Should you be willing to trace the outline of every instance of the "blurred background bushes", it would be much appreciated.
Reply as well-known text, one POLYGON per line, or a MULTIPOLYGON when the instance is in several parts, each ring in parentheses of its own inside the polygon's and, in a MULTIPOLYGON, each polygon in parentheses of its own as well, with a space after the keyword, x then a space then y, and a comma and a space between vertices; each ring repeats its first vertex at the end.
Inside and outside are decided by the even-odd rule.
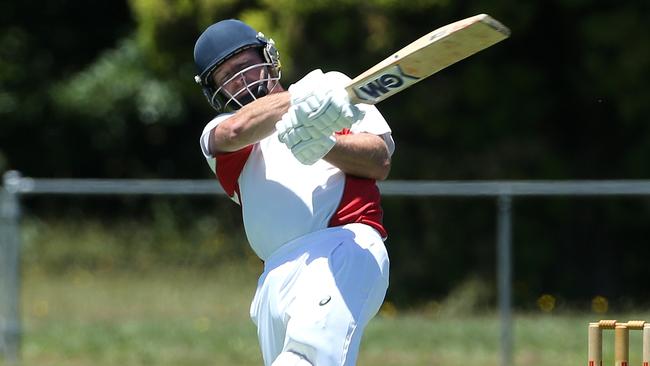
MULTIPOLYGON (((312 69, 339 70, 353 77, 433 28, 479 13, 489 13, 512 28, 512 38, 446 70, 377 106, 390 122, 397 145, 390 179, 480 180, 531 179, 647 179, 650 171, 650 87, 650 34, 646 31, 650 8, 647 2, 604 2, 592 0, 513 1, 377 0, 298 1, 294 0, 144 0, 83 2, 62 0, 42 1, 4 1, 0 7, 0 171, 15 169, 30 177, 157 178, 212 178, 198 147, 198 135, 213 113, 194 81, 193 43, 203 29, 217 20, 233 17, 245 20, 276 41, 282 57, 284 83, 288 85, 312 69)), ((35 197, 24 200, 25 263, 60 271, 77 266, 93 268, 139 268, 184 265, 206 268, 234 258, 250 258, 237 207, 222 197, 206 199, 74 198, 35 197)), ((555 198, 515 200, 515 284, 518 305, 535 304, 541 294, 550 293, 568 303, 585 304, 596 296, 628 298, 640 303, 650 296, 644 281, 650 274, 640 258, 648 258, 648 199, 624 198, 590 199, 555 198)), ((384 198, 384 202, 393 266, 390 298, 398 303, 430 301, 481 281, 488 294, 475 295, 479 304, 493 295, 495 224, 495 203, 485 199, 384 198)))

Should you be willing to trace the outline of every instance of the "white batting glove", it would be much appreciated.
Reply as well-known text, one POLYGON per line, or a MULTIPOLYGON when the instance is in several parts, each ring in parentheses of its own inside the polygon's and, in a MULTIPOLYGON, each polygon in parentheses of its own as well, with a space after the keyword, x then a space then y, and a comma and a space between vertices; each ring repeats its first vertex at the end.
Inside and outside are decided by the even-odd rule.
POLYGON ((323 74, 319 69, 311 72, 302 79, 289 87, 292 105, 289 110, 276 125, 279 140, 291 148, 296 144, 309 138, 316 138, 324 136, 329 136, 333 133, 346 128, 350 128, 352 124, 363 118, 364 113, 354 105, 350 104, 349 97, 342 84, 340 77, 336 77, 334 73, 323 74))
POLYGON ((337 87, 330 84, 331 88, 319 100, 315 95, 307 97, 305 100, 295 105, 295 118, 298 124, 315 127, 324 134, 327 135, 345 128, 350 128, 353 123, 363 118, 363 113, 354 105, 350 104, 349 96, 343 87, 337 87))
POLYGON ((305 165, 312 165, 316 162, 324 157, 334 146, 336 142, 336 138, 332 135, 330 136, 324 136, 319 138, 302 141, 298 143, 291 148, 291 151, 298 161, 305 165))
POLYGON ((291 121, 290 114, 285 114, 282 120, 275 125, 279 132, 278 136, 279 140, 283 143, 290 149, 302 141, 307 141, 312 139, 316 139, 328 136, 323 134, 314 127, 299 126, 295 128, 291 126, 291 121))
POLYGON ((315 96, 319 99, 323 98, 329 89, 326 86, 326 78, 321 69, 315 69, 310 72, 301 79, 295 83, 290 85, 288 90, 291 97, 291 104, 294 105, 301 102, 310 96, 315 96))
POLYGON ((276 128, 279 140, 290 148, 301 141, 323 137, 330 136, 334 133, 350 127, 354 123, 363 118, 364 113, 355 106, 348 103, 342 104, 335 100, 331 100, 319 109, 314 110, 308 101, 304 101, 290 108, 276 124, 276 128))

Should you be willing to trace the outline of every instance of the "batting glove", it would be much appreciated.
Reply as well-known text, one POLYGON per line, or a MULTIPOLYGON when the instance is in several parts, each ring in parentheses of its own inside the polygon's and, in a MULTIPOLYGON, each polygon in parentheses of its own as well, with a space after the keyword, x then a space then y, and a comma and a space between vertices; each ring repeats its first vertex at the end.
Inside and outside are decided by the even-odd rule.
POLYGON ((320 69, 315 69, 307 74, 301 79, 295 83, 290 85, 288 90, 291 97, 291 104, 293 105, 298 104, 309 97, 314 97, 318 100, 323 99, 328 90, 326 76, 320 69))
POLYGON ((323 137, 346 128, 350 128, 352 124, 363 118, 364 114, 360 109, 350 103, 348 94, 342 86, 341 79, 334 73, 323 74, 321 70, 314 70, 298 82, 289 87, 292 104, 289 110, 276 125, 279 140, 291 148, 298 142, 311 138, 323 137))
POLYGON ((336 138, 333 136, 325 136, 318 138, 305 140, 298 143, 291 148, 291 151, 298 161, 305 165, 312 165, 316 162, 324 157, 334 146, 336 142, 336 138))

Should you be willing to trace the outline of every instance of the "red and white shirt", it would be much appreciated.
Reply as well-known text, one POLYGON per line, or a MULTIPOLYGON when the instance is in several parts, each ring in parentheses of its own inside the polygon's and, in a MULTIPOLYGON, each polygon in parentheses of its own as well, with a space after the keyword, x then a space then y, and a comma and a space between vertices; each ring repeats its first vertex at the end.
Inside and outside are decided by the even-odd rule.
MULTIPOLYGON (((353 223, 364 223, 374 228, 385 238, 387 234, 382 223, 383 212, 380 205, 380 195, 375 180, 349 176, 323 159, 310 166, 301 164, 278 138, 277 132, 254 144, 235 152, 221 153, 215 156, 210 155, 208 147, 210 132, 220 123, 230 117, 233 113, 226 113, 218 116, 207 124, 200 139, 201 148, 206 159, 227 195, 241 206, 246 234, 251 247, 263 261, 285 243, 304 235, 330 227, 353 223)), ((387 142, 391 156, 395 148, 390 128, 376 106, 359 104, 359 108, 365 111, 364 119, 356 123, 348 130, 340 131, 344 134, 366 132, 381 136, 387 142)))

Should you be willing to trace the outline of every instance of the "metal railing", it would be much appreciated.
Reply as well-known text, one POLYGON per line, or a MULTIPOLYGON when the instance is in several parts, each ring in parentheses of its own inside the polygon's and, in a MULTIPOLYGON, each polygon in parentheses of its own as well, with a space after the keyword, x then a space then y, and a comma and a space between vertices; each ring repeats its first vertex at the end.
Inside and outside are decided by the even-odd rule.
MULTIPOLYGON (((4 174, 0 199, 0 351, 10 365, 18 364, 20 353, 20 294, 19 259, 20 237, 19 233, 20 197, 30 195, 204 195, 225 194, 213 180, 128 180, 94 179, 38 179, 22 177, 18 172, 12 171, 4 174)), ((388 181, 378 183, 383 196, 479 197, 496 197, 497 228, 496 226, 498 311, 500 319, 500 365, 507 366, 512 364, 513 337, 512 326, 512 204, 514 197, 523 196, 639 196, 650 195, 650 180, 609 180, 605 181, 504 181, 474 182, 452 181, 443 182, 425 181, 388 181)))

